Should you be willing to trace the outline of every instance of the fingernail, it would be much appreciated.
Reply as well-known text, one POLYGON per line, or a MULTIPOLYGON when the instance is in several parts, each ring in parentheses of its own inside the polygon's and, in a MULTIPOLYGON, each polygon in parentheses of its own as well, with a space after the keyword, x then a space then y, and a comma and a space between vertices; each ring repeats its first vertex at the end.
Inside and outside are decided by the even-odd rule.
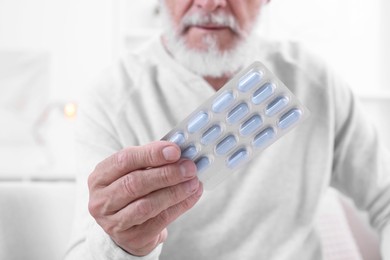
POLYGON ((180 168, 180 172, 184 178, 188 178, 192 177, 196 175, 196 172, 191 162, 187 160, 186 160, 182 162, 181 161, 180 168))
POLYGON ((164 148, 163 148, 162 152, 165 159, 165 160, 170 161, 174 161, 178 159, 179 159, 179 154, 176 148, 172 146, 168 146, 164 148))

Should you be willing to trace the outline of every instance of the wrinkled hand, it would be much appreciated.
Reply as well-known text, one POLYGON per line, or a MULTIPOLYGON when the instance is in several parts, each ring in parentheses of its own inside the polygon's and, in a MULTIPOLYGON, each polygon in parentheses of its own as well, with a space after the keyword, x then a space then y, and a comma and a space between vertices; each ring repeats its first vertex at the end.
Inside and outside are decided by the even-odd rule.
POLYGON ((129 147, 111 156, 99 163, 89 177, 88 181, 89 191, 89 211, 98 223, 117 245, 132 255, 142 256, 148 254, 159 244, 167 239, 167 225, 191 208, 199 199, 203 191, 203 187, 196 176, 196 165, 190 160, 180 160, 180 149, 173 143, 161 141, 151 143, 143 146, 129 147))

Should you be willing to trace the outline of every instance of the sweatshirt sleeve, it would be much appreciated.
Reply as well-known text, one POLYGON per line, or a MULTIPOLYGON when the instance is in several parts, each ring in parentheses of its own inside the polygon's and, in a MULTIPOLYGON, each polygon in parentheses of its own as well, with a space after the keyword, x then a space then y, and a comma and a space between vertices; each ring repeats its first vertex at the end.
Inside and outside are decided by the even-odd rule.
POLYGON ((125 260, 158 260, 161 250, 162 244, 155 248, 149 255, 142 257, 137 257, 127 253, 114 243, 114 242, 95 221, 88 211, 88 201, 89 195, 87 183, 88 176, 99 162, 123 148, 121 142, 117 136, 115 123, 116 110, 123 97, 123 92, 114 89, 120 84, 124 84, 118 73, 114 73, 100 81, 92 90, 87 92, 80 103, 77 121, 75 144, 75 150, 77 165, 77 198, 70 242, 65 256, 65 260, 104 260, 108 259, 125 260))
POLYGON ((352 199, 358 208, 367 212, 372 226, 381 234, 381 242, 382 256, 384 260, 390 260, 390 162, 390 153, 383 143, 376 129, 370 121, 369 114, 364 109, 357 98, 352 93, 341 81, 335 80, 334 97, 335 103, 334 107, 335 127, 334 160, 333 173, 331 181, 333 186, 352 199))

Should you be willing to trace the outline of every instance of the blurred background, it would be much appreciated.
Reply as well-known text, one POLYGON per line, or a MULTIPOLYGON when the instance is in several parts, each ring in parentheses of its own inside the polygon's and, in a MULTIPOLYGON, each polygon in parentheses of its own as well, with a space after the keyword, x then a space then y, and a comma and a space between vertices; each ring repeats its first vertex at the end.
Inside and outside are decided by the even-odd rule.
MULTIPOLYGON (((158 1, 102 0, 0 0, 0 185, 0 191, 15 190, 21 182, 24 190, 30 183, 45 182, 68 183, 64 192, 73 191, 75 170, 72 139, 80 94, 102 70, 126 52, 136 48, 150 37, 156 35, 160 30, 158 1)), ((370 119, 377 125, 385 143, 390 148, 390 118, 387 114, 390 110, 390 14, 390 1, 386 0, 293 0, 274 0, 266 7, 261 18, 258 33, 272 38, 298 40, 328 61, 350 84, 362 102, 370 119)), ((64 213, 63 220, 68 221, 71 213, 64 213)), ((0 206, 0 217, 5 215, 4 207, 0 206)))

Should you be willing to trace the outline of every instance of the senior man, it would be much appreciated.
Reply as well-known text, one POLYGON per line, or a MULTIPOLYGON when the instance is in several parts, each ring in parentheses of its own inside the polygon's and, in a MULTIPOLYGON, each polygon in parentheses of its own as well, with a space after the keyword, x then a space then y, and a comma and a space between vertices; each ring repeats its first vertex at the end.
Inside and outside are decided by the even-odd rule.
POLYGON ((354 200, 357 206, 368 211, 372 223, 382 234, 383 258, 389 259, 390 233, 390 157, 377 138, 376 133, 361 114, 356 99, 345 84, 320 61, 302 49, 298 44, 273 42, 257 38, 253 32, 262 9, 268 0, 161 0, 162 16, 165 25, 163 34, 140 50, 127 55, 100 78, 81 106, 78 140, 80 168, 80 191, 73 238, 66 259, 299 259, 322 259, 321 244, 313 225, 320 199, 329 186, 333 186, 354 200), (311 111, 311 117, 303 124, 266 150, 235 174, 212 191, 203 193, 203 187, 196 175, 196 167, 192 161, 180 159, 180 150, 175 144, 158 140, 200 104, 218 90, 236 73, 254 60, 260 60, 284 82, 289 88, 311 111))

